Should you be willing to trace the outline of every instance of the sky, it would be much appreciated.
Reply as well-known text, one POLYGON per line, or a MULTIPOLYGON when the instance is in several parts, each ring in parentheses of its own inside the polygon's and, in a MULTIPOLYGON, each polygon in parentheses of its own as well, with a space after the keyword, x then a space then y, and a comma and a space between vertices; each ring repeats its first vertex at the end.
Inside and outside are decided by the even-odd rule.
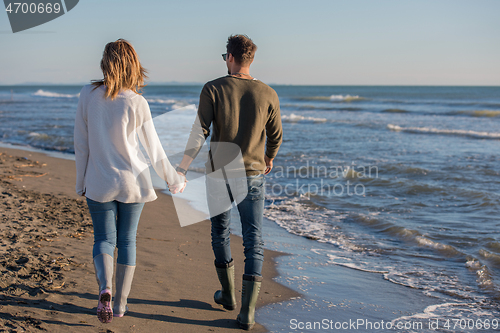
POLYGON ((225 51, 227 37, 232 34, 246 34, 257 44, 258 50, 251 68, 252 75, 269 84, 326 85, 500 85, 500 1, 496 0, 308 0, 226 1, 106 0, 81 0, 75 8, 57 19, 23 32, 12 33, 6 12, 0 13, 0 84, 6 85, 30 82, 62 84, 79 84, 102 78, 99 65, 105 43, 124 37, 134 45, 143 65, 149 72, 150 82, 204 82, 225 75, 227 70, 221 56, 225 51))

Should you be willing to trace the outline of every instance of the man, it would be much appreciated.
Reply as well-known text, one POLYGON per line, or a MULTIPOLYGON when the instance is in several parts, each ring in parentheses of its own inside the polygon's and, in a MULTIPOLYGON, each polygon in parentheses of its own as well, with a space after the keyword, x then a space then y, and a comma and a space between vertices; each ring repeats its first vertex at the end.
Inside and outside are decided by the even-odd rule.
MULTIPOLYGON (((253 327, 255 308, 262 279, 261 273, 263 261, 262 223, 263 219, 265 175, 271 171, 274 159, 282 142, 282 129, 278 96, 272 88, 251 76, 250 69, 257 47, 246 35, 229 36, 227 43, 227 53, 222 55, 228 70, 228 75, 206 83, 200 95, 198 114, 199 123, 195 123, 186 148, 184 157, 177 170, 181 174, 185 175, 187 169, 200 150, 205 140, 210 134, 210 125, 213 129, 210 146, 210 157, 207 163, 207 173, 221 171, 224 176, 224 191, 237 205, 242 226, 245 260, 242 291, 242 304, 237 320, 241 328, 249 330, 253 327), (239 147, 244 165, 243 179, 245 190, 243 198, 238 202, 234 187, 229 186, 225 166, 236 155, 220 148, 225 143, 230 143, 239 147), (197 125, 202 130, 196 131, 197 125)), ((234 279, 234 264, 231 256, 229 235, 231 218, 230 209, 213 214, 218 201, 207 177, 207 190, 212 230, 212 245, 215 256, 215 266, 222 288, 214 294, 214 301, 229 310, 234 310, 236 306, 234 279)))

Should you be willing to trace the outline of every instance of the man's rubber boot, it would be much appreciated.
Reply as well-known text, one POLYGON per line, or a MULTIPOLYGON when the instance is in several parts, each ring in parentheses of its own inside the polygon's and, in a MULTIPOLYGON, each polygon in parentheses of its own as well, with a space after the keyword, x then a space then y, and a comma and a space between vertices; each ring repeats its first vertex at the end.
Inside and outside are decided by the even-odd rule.
POLYGON ((128 310, 127 303, 127 299, 130 292, 135 270, 136 266, 132 266, 117 264, 116 269, 115 281, 116 285, 116 289, 115 296, 113 304, 113 312, 114 317, 123 317, 128 310))
POLYGON ((99 298, 97 310, 97 316, 99 320, 103 323, 108 323, 112 321, 113 316, 113 312, 111 306, 111 294, 112 286, 113 268, 114 262, 113 257, 107 254, 101 254, 93 258, 97 282, 99 286, 99 298))
POLYGON ((237 305, 236 301, 235 292, 235 282, 234 261, 231 259, 230 263, 224 264, 220 264, 215 261, 215 265, 218 277, 222 287, 222 290, 215 291, 214 297, 214 301, 218 304, 222 305, 226 310, 235 310, 237 305))
POLYGON ((242 288, 242 303, 240 312, 237 318, 238 324, 241 329, 247 330, 251 330, 255 323, 255 307, 257 302, 262 280, 262 276, 243 275, 242 288))

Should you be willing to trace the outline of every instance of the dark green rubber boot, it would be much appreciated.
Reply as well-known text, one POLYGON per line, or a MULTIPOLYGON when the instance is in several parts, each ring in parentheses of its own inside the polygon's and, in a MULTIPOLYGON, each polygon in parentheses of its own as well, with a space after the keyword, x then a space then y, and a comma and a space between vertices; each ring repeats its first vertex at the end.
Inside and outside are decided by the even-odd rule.
POLYGON ((235 292, 235 282, 234 263, 232 259, 229 263, 225 264, 220 264, 215 261, 215 265, 218 277, 222 287, 222 289, 215 292, 214 297, 214 301, 218 304, 222 305, 226 310, 235 310, 237 305, 236 301, 235 292))
POLYGON ((251 330, 255 323, 255 307, 257 302, 262 280, 262 276, 243 275, 242 288, 242 304, 240 312, 237 318, 238 323, 240 328, 246 330, 251 330))

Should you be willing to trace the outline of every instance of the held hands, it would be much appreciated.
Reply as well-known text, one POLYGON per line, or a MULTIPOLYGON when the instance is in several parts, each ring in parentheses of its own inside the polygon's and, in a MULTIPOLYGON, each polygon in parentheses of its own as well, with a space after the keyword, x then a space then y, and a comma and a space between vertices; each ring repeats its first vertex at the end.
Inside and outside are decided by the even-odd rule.
MULTIPOLYGON (((172 194, 181 193, 183 193, 188 181, 187 180, 184 173, 178 171, 177 173, 180 177, 182 180, 182 182, 177 184, 169 184, 167 183, 169 189, 172 194)), ((273 167, 273 160, 275 159, 270 158, 266 155, 265 154, 264 161, 265 159, 266 168, 264 174, 266 175, 270 173, 273 167)))
POLYGON ((186 186, 187 182, 187 180, 184 174, 179 172, 177 172, 177 173, 182 181, 181 183, 173 184, 169 184, 167 183, 169 190, 172 194, 181 193, 183 192, 186 186))

